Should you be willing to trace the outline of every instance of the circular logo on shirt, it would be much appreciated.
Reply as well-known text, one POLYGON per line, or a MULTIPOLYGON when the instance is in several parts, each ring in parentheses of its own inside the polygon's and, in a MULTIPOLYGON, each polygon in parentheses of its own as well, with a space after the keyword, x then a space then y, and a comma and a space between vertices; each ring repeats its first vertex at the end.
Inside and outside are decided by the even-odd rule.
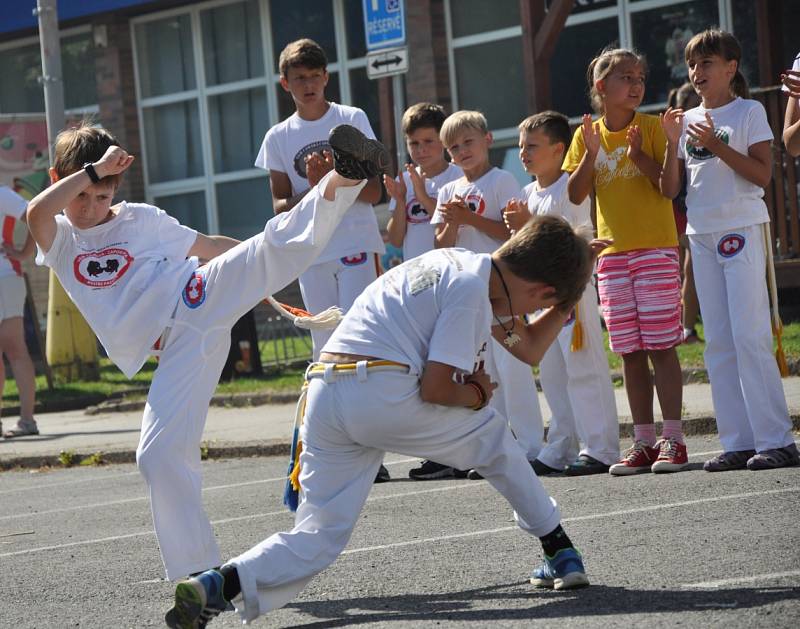
POLYGON ((483 215, 485 208, 485 203, 484 199, 480 194, 470 193, 464 199, 465 204, 466 204, 470 211, 479 215, 483 215))
POLYGON ((416 198, 412 198, 406 205, 407 222, 412 223, 428 223, 431 217, 430 217, 427 211, 424 207, 416 198))
POLYGON ((346 266, 357 266, 363 264, 367 261, 367 252, 361 252, 361 253, 348 256, 345 256, 340 259, 341 263, 346 266))
POLYGON ((206 296, 206 285, 205 274, 199 270, 195 270, 186 285, 182 294, 183 301, 188 308, 193 309, 197 308, 204 303, 206 296))
POLYGON ((73 266, 74 275, 78 282, 93 288, 106 288, 112 286, 126 273, 134 259, 127 250, 119 248, 108 248, 101 250, 79 255, 74 259, 73 266))
POLYGON ((722 237, 718 243, 717 250, 720 255, 725 258, 729 258, 733 257, 741 252, 745 245, 745 239, 743 235, 732 233, 722 237))
POLYGON ((330 151, 331 149, 330 145, 326 139, 321 141, 316 141, 306 145, 297 152, 293 159, 293 165, 296 173, 304 179, 307 179, 305 158, 313 153, 319 153, 323 151, 330 151))
MULTIPOLYGON (((687 155, 698 160, 706 160, 716 156, 712 152, 705 148, 696 146, 687 141, 685 147, 687 155)), ((728 132, 721 128, 717 128, 714 133, 716 137, 726 144, 729 144, 729 136, 728 132)))

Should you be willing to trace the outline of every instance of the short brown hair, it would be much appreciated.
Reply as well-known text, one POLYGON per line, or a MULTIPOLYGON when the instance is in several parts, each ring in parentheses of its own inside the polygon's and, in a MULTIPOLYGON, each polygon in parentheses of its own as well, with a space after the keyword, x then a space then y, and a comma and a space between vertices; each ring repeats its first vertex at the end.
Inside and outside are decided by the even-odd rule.
POLYGON ((326 70, 327 66, 327 57, 322 47, 316 42, 308 38, 304 38, 289 43, 283 50, 279 57, 279 71, 281 76, 287 77, 289 68, 304 67, 310 69, 321 69, 326 70))
POLYGON ((555 296, 560 304, 577 302, 584 290, 591 276, 592 268, 592 255, 587 241, 574 230, 565 219, 551 215, 534 215, 524 227, 517 232, 497 250, 497 256, 504 261, 513 274, 527 281, 541 282, 555 289, 555 296))
MULTIPOLYGON (((110 146, 121 146, 116 138, 108 131, 98 126, 93 126, 91 119, 84 119, 77 125, 62 131, 56 136, 53 167, 59 178, 63 178, 82 169, 84 164, 98 161, 105 153, 110 146)), ((118 185, 121 178, 121 174, 105 176, 101 181, 118 185)))
POLYGON ((446 148, 453 143, 457 134, 466 130, 471 129, 476 130, 482 133, 488 133, 488 124, 483 114, 479 111, 461 110, 452 114, 445 119, 440 131, 440 139, 446 148))
POLYGON ((718 29, 708 29, 693 36, 687 44, 685 50, 685 62, 689 62, 694 58, 708 57, 718 55, 726 61, 734 60, 737 64, 737 70, 730 83, 731 95, 749 99, 749 90, 747 82, 739 68, 741 63, 742 51, 741 46, 735 36, 725 31, 718 29))
POLYGON ((550 139, 551 143, 556 143, 560 142, 564 144, 566 150, 570 145, 572 137, 568 119, 565 115, 555 111, 548 110, 529 116, 518 125, 519 132, 529 133, 539 129, 550 139))
POLYGON ((409 135, 420 128, 431 128, 435 130, 438 135, 447 116, 443 108, 439 105, 427 102, 422 102, 411 106, 407 109, 403 115, 401 123, 402 130, 405 135, 409 135))

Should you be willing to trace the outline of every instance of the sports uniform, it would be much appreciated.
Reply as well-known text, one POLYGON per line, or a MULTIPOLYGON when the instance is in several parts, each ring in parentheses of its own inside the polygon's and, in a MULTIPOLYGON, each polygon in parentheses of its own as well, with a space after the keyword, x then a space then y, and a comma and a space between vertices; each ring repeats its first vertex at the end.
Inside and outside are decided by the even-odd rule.
POLYGON ((295 279, 324 248, 342 216, 365 184, 337 189, 334 202, 322 197, 329 175, 291 211, 269 220, 263 232, 241 243, 199 268, 197 258, 185 258, 198 234, 153 206, 122 202, 114 219, 85 230, 75 228, 64 215, 56 216, 57 233, 48 253, 39 252, 37 262, 51 267, 96 334, 112 359, 129 378, 139 370, 149 354, 160 353, 160 362, 149 390, 136 461, 148 485, 155 529, 168 578, 173 579, 220 564, 220 554, 202 502, 199 446, 208 408, 228 352, 231 326, 260 300, 295 279))
MULTIPOLYGON (((346 311, 361 291, 378 276, 378 256, 385 252, 373 207, 368 203, 356 200, 346 214, 318 259, 299 278, 301 293, 307 310, 314 314, 336 305, 346 311)), ((305 120, 296 113, 268 130, 255 161, 255 167, 286 173, 291 183, 293 196, 310 188, 306 175, 305 158, 313 153, 329 151, 328 134, 337 124, 350 124, 374 140, 375 135, 364 112, 357 108, 331 102, 328 111, 318 120, 305 120)), ((321 347, 330 336, 331 330, 315 329, 311 331, 314 351, 314 359, 318 358, 321 347)))
MULTIPOLYGON (((19 261, 10 259, 0 252, 0 321, 11 318, 23 316, 26 290, 21 267, 19 261)), ((14 246, 13 236, 16 222, 24 216, 27 206, 27 201, 11 189, 5 186, 0 186, 0 235, 3 245, 14 246)))
POLYGON ((301 498, 292 532, 275 534, 229 562, 238 572, 243 598, 234 602, 246 623, 294 598, 316 574, 332 563, 346 546, 386 450, 431 459, 460 469, 475 468, 511 503, 520 528, 541 537, 559 525, 559 511, 534 473, 501 414, 489 405, 479 411, 425 403, 420 396, 420 376, 427 362, 435 361, 456 367, 459 373, 470 374, 479 366, 491 339, 492 312, 488 294, 491 256, 458 249, 442 249, 426 253, 386 272, 357 299, 323 350, 330 352, 372 356, 385 364, 361 362, 349 369, 326 363, 311 370, 305 421, 302 428, 301 498))
POLYGON ((764 190, 742 177, 707 149, 696 147, 687 142, 686 125, 705 121, 705 113, 711 114, 718 139, 745 156, 753 144, 774 139, 763 106, 756 101, 737 98, 727 104, 713 109, 705 109, 702 105, 686 112, 678 156, 685 164, 687 180, 687 226, 706 340, 705 361, 709 375, 720 441, 726 452, 779 449, 793 444, 792 427, 777 365, 772 353, 772 338, 768 297, 765 279, 766 259, 764 227, 770 220, 763 198, 764 190))
MULTIPOLYGON (((584 292, 577 309, 583 335, 582 349, 571 351, 576 318, 572 316, 553 344, 548 348, 539 365, 542 389, 552 413, 549 425, 547 442, 536 458, 550 468, 561 469, 580 455, 587 455, 607 465, 615 463, 619 458, 618 421, 614 392, 608 371, 608 365, 597 306, 597 291, 591 282, 584 292)), ((531 214, 561 216, 577 229, 592 232, 589 197, 577 205, 569 201, 567 186, 569 175, 564 173, 557 181, 542 190, 535 181, 522 189, 531 214)))
MULTIPOLYGON (((410 176, 406 171, 402 175, 406 189, 405 207, 398 213, 396 201, 392 198, 389 204, 389 211, 395 214, 395 220, 406 220, 407 228, 403 242, 403 260, 406 261, 435 248, 435 227, 431 222, 431 218, 424 206, 417 200, 410 176), (403 211, 405 216, 401 215, 403 211)), ((424 178, 425 188, 429 197, 437 198, 438 190, 445 184, 458 179, 463 176, 463 170, 454 164, 449 163, 444 171, 430 178, 424 178)))
MULTIPOLYGON (((529 460, 534 461, 542 446, 543 434, 543 422, 531 367, 519 360, 507 351, 495 340, 491 339, 487 346, 484 369, 497 380, 498 386, 490 402, 508 421, 520 444, 526 452, 529 460)), ((445 222, 438 208, 456 196, 463 198, 470 210, 490 220, 503 221, 502 212, 510 199, 521 197, 521 190, 515 178, 508 172, 494 167, 471 183, 463 177, 440 187, 437 199, 437 208, 430 222, 435 225, 445 222)), ((479 253, 491 253, 503 243, 470 225, 460 225, 455 246, 479 253)))

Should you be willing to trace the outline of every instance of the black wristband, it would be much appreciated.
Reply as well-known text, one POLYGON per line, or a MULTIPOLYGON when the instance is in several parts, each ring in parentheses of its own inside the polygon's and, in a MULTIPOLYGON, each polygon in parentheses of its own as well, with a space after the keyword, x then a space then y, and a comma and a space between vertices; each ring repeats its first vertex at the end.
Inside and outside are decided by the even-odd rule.
POLYGON ((96 184, 100 182, 100 177, 98 176, 93 164, 94 163, 88 162, 83 165, 84 172, 86 172, 90 179, 93 184, 96 184))

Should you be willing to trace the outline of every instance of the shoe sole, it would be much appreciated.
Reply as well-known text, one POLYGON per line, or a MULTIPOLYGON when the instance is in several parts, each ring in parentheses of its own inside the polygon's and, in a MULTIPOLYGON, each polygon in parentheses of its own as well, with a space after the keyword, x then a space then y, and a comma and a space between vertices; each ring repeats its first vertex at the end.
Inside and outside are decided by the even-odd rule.
POLYGON ((769 470, 780 469, 788 467, 795 467, 800 465, 800 462, 795 461, 779 465, 772 466, 767 464, 757 465, 752 466, 748 464, 747 469, 751 471, 764 471, 769 470))
POLYGON ((551 579, 531 578, 529 583, 538 588, 559 590, 576 589, 588 586, 590 583, 585 573, 581 572, 574 572, 568 574, 561 578, 551 579))
POLYGON ((180 583, 176 586, 174 607, 167 612, 165 619, 167 626, 173 629, 199 629, 201 625, 199 623, 199 618, 205 604, 197 590, 190 583, 180 583))
POLYGON ((567 467, 564 472, 564 475, 573 477, 576 476, 603 474, 609 473, 609 466, 599 466, 592 468, 571 468, 567 467))
POLYGON ((359 130, 349 125, 338 125, 330 132, 329 143, 334 150, 347 154, 361 162, 370 162, 381 172, 388 172, 390 164, 390 157, 388 151, 379 141, 368 138, 359 130))
POLYGON ((652 466, 646 467, 639 467, 635 468, 631 467, 622 467, 614 469, 613 465, 609 470, 610 475, 620 476, 639 475, 637 474, 650 473, 652 466))
POLYGON ((662 462, 655 462, 651 467, 651 471, 654 473, 672 473, 681 471, 687 467, 688 462, 678 464, 674 463, 662 462))
POLYGON ((409 478, 413 480, 433 480, 445 478, 456 477, 454 468, 448 468, 446 469, 437 471, 425 474, 415 475, 409 474, 409 478))

